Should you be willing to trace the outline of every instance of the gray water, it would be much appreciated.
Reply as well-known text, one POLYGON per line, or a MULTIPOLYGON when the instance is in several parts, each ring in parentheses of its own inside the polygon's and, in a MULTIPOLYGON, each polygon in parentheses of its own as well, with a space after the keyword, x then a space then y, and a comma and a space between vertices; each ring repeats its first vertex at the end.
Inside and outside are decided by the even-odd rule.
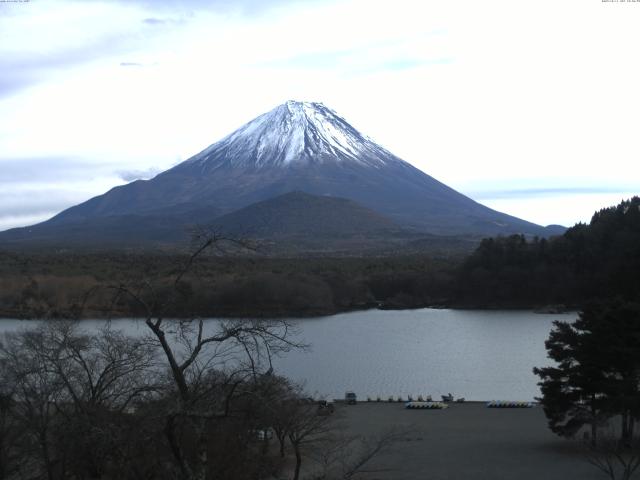
MULTIPOLYGON (((380 397, 385 400, 390 396, 431 395, 435 398, 450 392, 468 400, 532 400, 540 394, 532 367, 552 364, 546 356, 544 345, 554 320, 573 321, 577 314, 536 314, 531 312, 421 309, 398 311, 369 310, 310 319, 293 320, 299 331, 298 340, 311 345, 308 352, 294 351, 275 361, 276 371, 304 385, 309 394, 333 398, 343 397, 346 390, 354 390, 361 399, 380 397)), ((135 335, 147 332, 143 322, 129 319, 112 320, 112 326, 135 335)), ((0 320, 0 332, 12 331, 34 323, 16 320, 0 320)), ((88 328, 97 328, 105 322, 98 320, 87 320, 82 323, 88 328)), ((215 327, 215 320, 211 320, 211 327, 215 327)))

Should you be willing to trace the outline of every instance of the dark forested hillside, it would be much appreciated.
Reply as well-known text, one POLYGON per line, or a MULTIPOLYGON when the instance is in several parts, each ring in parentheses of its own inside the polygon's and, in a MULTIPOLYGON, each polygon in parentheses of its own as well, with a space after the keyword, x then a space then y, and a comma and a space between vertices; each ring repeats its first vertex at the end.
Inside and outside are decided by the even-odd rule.
POLYGON ((569 229, 561 236, 530 241, 519 235, 485 239, 478 248, 464 263, 459 272, 455 297, 458 303, 479 306, 528 306, 560 304, 571 306, 581 305, 587 299, 617 296, 629 299, 638 299, 640 295, 640 197, 635 197, 614 207, 603 209, 596 213, 588 225, 580 223, 569 229))

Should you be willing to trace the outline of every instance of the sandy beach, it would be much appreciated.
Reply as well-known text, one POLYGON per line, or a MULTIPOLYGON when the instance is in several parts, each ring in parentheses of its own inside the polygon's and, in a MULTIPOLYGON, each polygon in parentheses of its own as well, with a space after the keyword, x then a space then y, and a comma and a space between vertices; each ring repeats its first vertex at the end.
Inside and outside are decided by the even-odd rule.
POLYGON ((411 429, 393 449, 376 459, 370 466, 389 470, 365 475, 358 478, 390 480, 500 479, 537 480, 600 479, 604 476, 587 462, 580 442, 564 440, 556 436, 548 429, 543 410, 538 406, 528 409, 491 409, 479 402, 452 404, 445 410, 407 410, 402 403, 363 403, 353 406, 339 405, 336 411, 350 433, 369 436, 379 434, 393 427, 411 429))

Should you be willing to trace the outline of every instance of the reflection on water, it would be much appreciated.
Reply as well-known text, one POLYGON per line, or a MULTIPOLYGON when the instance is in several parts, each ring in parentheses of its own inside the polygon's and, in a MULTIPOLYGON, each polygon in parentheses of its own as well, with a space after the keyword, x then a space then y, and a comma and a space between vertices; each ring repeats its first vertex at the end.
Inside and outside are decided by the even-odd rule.
MULTIPOLYGON (((439 396, 449 392, 470 400, 508 399, 513 400, 531 400, 540 394, 531 368, 549 364, 544 346, 553 320, 574 321, 576 314, 537 314, 519 311, 421 310, 355 312, 313 319, 295 320, 302 341, 311 345, 309 352, 292 352, 275 362, 276 371, 306 385, 308 393, 337 398, 343 396, 346 390, 354 390, 361 398, 381 396, 385 400, 388 396, 427 395, 439 396)), ((146 328, 141 321, 122 319, 112 321, 113 326, 134 335, 146 334, 146 328)), ((0 331, 11 331, 34 323, 15 320, 0 320, 0 331)), ((88 320, 82 323, 87 328, 98 328, 104 321, 88 320)), ((216 320, 210 320, 212 328, 216 320)))

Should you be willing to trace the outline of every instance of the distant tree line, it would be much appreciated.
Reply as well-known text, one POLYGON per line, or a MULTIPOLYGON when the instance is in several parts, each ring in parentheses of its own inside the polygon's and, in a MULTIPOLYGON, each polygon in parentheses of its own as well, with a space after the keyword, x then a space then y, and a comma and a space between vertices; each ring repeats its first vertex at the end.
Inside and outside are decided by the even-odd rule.
MULTIPOLYGON (((438 259, 423 255, 364 258, 269 258, 237 255, 230 257, 202 256, 183 279, 180 294, 171 306, 170 316, 181 317, 187 312, 203 316, 252 317, 309 316, 376 307, 411 308, 446 304, 457 258, 438 259)), ((76 318, 80 311, 86 317, 122 316, 144 316, 141 306, 130 298, 122 298, 118 304, 111 305, 108 290, 97 291, 89 298, 84 297, 89 288, 123 282, 133 288, 143 288, 151 278, 158 291, 172 291, 176 265, 183 264, 188 255, 132 254, 109 252, 77 255, 66 253, 45 253, 26 255, 0 252, 0 316, 12 318, 76 318)))
MULTIPOLYGON (((598 211, 589 224, 577 224, 560 236, 549 238, 527 238, 521 235, 483 239, 473 253, 467 256, 434 257, 428 254, 380 257, 308 258, 275 258, 243 253, 225 257, 211 255, 202 257, 181 283, 181 294, 172 305, 171 316, 180 317, 189 312, 203 316, 250 317, 313 316, 366 308, 417 308, 429 306, 534 308, 555 305, 578 309, 588 299, 618 296, 628 299, 639 298, 640 292, 640 211, 640 199, 635 197, 616 206, 598 211)), ((107 293, 95 295, 87 302, 83 294, 91 287, 118 282, 141 288, 152 278, 158 290, 170 291, 175 270, 189 256, 176 254, 105 252, 78 254, 66 252, 56 253, 18 254, 0 251, 0 316, 19 318, 75 318, 81 309, 85 316, 98 317, 107 315, 100 307, 108 303, 107 293)), ((122 300, 109 313, 118 316, 144 316, 138 304, 130 298, 122 300)))

